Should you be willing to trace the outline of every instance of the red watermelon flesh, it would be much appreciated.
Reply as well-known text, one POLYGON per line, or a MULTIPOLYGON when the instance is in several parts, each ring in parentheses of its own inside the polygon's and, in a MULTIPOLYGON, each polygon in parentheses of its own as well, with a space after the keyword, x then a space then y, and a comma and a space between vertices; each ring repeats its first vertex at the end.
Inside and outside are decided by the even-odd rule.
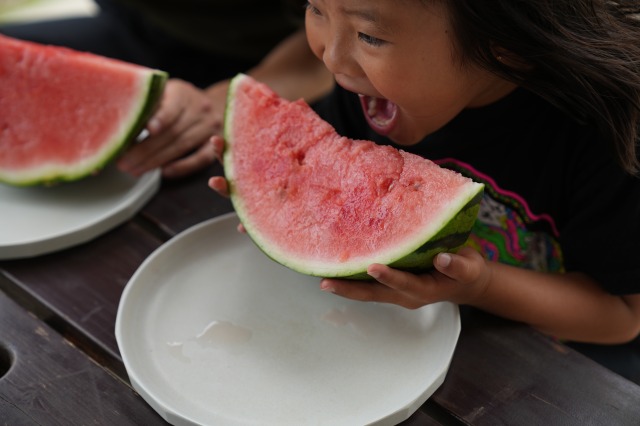
POLYGON ((456 249, 464 243, 476 217, 483 186, 455 172, 440 167, 427 159, 387 146, 341 137, 303 101, 290 102, 280 98, 266 86, 243 74, 232 80, 226 114, 224 167, 234 207, 247 232, 260 248, 276 261, 305 274, 338 277, 362 276, 368 265, 375 262, 412 270, 428 269, 436 252, 456 249))
POLYGON ((164 72, 69 49, 26 42, 0 35, 0 180, 11 184, 24 185, 77 179, 99 170, 137 136, 158 101, 167 76, 164 72))

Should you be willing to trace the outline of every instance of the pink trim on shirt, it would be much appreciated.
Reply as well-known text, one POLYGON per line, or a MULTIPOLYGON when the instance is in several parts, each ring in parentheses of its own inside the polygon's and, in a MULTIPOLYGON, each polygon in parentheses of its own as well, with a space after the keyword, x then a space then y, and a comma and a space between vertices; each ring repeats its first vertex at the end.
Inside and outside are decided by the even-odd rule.
POLYGON ((544 220, 549 223, 554 233, 555 238, 559 236, 559 232, 555 223, 555 222, 551 216, 547 214, 542 214, 538 215, 533 213, 530 209, 528 203, 520 196, 514 192, 501 189, 497 183, 490 177, 479 171, 469 164, 453 158, 445 158, 433 162, 438 164, 447 163, 452 163, 460 165, 460 167, 471 171, 475 176, 489 183, 495 191, 501 194, 514 199, 522 205, 527 215, 532 219, 536 221, 544 220))

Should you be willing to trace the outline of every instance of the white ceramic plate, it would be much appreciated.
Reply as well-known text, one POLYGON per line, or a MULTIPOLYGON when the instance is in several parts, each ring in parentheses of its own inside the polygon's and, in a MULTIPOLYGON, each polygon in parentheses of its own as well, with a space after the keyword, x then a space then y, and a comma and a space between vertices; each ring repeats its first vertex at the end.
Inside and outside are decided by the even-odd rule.
POLYGON ((160 172, 156 170, 148 173, 137 179, 121 173, 114 167, 107 167, 99 175, 77 181, 50 187, 37 186, 31 187, 17 187, 0 184, 0 259, 12 259, 30 257, 47 253, 70 247, 87 241, 113 228, 131 217, 155 194, 160 184, 160 172))
POLYGON ((460 329, 459 313, 456 304, 438 303, 413 311, 385 304, 354 302, 320 291, 318 278, 304 276, 276 264, 255 247, 248 236, 236 232, 236 214, 228 214, 199 224, 178 235, 154 252, 141 266, 128 283, 120 301, 116 324, 116 338, 130 379, 134 387, 151 406, 170 423, 176 425, 342 425, 395 424, 406 419, 426 401, 443 381, 456 345, 460 329))

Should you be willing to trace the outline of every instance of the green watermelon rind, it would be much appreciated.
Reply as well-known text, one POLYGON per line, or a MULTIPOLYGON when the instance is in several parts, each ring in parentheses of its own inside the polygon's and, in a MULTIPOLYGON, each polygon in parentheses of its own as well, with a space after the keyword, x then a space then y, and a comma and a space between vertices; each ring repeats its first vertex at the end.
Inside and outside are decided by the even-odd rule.
MULTIPOLYGON (((480 203, 484 192, 482 188, 446 225, 442 227, 440 231, 418 248, 407 255, 389 264, 390 267, 416 273, 426 272, 433 267, 433 261, 436 255, 442 252, 456 252, 466 244, 472 228, 476 220, 480 207, 480 203)), ((365 272, 361 272, 343 278, 356 279, 370 279, 370 276, 365 272)))
POLYGON ((100 154, 86 161, 80 167, 72 168, 66 164, 51 167, 45 172, 31 170, 18 175, 14 173, 0 173, 0 182, 6 183, 15 186, 53 185, 59 183, 76 181, 97 173, 119 156, 138 136, 144 128, 148 119, 154 111, 162 95, 168 76, 166 72, 159 70, 150 70, 147 75, 145 89, 140 92, 141 101, 135 112, 131 114, 132 119, 128 125, 124 126, 125 131, 115 136, 111 142, 105 144, 100 154))
POLYGON ((237 193, 235 185, 233 163, 233 144, 234 138, 231 132, 234 109, 233 101, 236 89, 247 76, 240 74, 231 81, 228 91, 224 122, 224 136, 227 144, 223 156, 224 171, 232 204, 247 233, 259 249, 274 261, 302 274, 321 277, 353 279, 371 279, 366 272, 368 266, 373 263, 385 264, 395 268, 417 273, 427 271, 433 267, 433 258, 440 252, 455 252, 465 244, 477 217, 485 185, 471 181, 463 193, 449 202, 447 212, 441 215, 442 219, 440 223, 430 223, 425 228, 416 230, 416 235, 402 245, 370 257, 339 263, 326 263, 303 260, 299 261, 289 254, 280 251, 276 248, 271 247, 251 221, 247 214, 241 198, 237 193))

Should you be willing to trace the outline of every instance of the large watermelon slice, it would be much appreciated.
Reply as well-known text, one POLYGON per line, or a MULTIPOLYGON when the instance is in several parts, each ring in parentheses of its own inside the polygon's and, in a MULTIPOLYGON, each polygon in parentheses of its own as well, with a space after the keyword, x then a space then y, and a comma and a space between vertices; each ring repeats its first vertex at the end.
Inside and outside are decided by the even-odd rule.
POLYGON ((161 95, 167 76, 164 72, 65 48, 38 44, 0 36, 0 181, 16 185, 27 185, 75 180, 96 172, 111 160, 139 134, 161 95))
POLYGON ((266 86, 241 73, 232 80, 229 91, 224 130, 226 145, 223 160, 232 203, 249 236, 272 259, 296 271, 314 276, 365 278, 367 266, 375 262, 417 272, 431 268, 433 258, 438 252, 455 250, 465 243, 478 211, 484 186, 421 157, 368 141, 357 141, 340 136, 303 101, 291 102, 280 98, 266 86))

